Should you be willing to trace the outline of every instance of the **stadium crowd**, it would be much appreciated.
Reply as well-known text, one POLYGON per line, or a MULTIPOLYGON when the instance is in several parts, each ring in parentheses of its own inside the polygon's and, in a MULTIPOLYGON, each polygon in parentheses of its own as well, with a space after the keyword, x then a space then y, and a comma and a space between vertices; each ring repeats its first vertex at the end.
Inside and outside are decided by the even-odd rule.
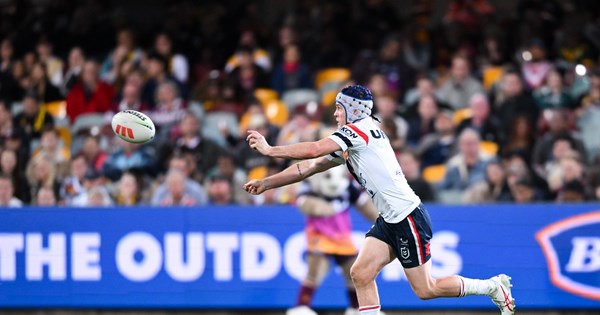
POLYGON ((517 0, 510 12, 503 12, 485 0, 451 0, 439 19, 434 19, 434 0, 416 0, 407 5, 384 0, 328 1, 292 1, 271 21, 263 17, 267 1, 169 1, 161 8, 160 17, 149 15, 142 25, 130 22, 131 10, 100 1, 1 1, 0 5, 0 207, 61 205, 68 206, 251 204, 294 203, 295 185, 252 197, 241 189, 247 179, 265 176, 287 166, 285 161, 269 159, 248 148, 244 135, 249 128, 260 131, 272 145, 314 140, 335 130, 332 114, 335 94, 348 83, 359 83, 373 90, 377 114, 410 184, 423 200, 446 203, 535 202, 578 202, 600 199, 600 37, 600 5, 593 1, 517 0), (158 129, 154 141, 144 145, 130 144, 115 137, 109 124, 113 113, 131 108, 149 114, 158 129))

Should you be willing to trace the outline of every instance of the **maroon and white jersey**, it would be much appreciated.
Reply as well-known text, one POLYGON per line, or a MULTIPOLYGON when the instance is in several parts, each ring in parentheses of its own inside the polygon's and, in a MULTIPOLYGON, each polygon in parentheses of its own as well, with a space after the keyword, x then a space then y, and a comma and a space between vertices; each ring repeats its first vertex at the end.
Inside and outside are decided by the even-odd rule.
POLYGON ((341 164, 345 162, 351 174, 361 184, 372 199, 380 214, 387 223, 397 223, 405 218, 421 203, 420 199, 408 184, 386 135, 375 123, 371 116, 351 124, 344 125, 328 137, 336 142, 343 150, 327 155, 328 159, 341 164), (348 156, 346 162, 343 157, 343 151, 348 151, 348 156))

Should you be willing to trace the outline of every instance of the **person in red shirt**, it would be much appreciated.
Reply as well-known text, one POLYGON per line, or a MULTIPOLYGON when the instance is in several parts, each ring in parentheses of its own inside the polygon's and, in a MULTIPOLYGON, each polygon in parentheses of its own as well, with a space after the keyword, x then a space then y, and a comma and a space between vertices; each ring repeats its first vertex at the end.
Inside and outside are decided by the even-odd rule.
POLYGON ((74 122, 79 115, 91 113, 104 113, 110 110, 114 99, 114 90, 112 86, 104 82, 99 79, 99 65, 94 61, 86 61, 83 68, 80 81, 76 83, 67 95, 66 101, 67 105, 66 110, 71 122, 74 122))

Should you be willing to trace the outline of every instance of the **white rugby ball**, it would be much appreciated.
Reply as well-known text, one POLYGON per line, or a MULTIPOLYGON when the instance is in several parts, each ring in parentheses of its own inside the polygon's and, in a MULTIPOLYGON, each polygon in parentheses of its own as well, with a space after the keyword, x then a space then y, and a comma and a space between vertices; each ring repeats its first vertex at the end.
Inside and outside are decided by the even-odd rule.
POLYGON ((115 134, 122 139, 128 142, 140 144, 146 143, 150 141, 154 138, 156 130, 154 124, 150 118, 141 112, 133 110, 124 110, 113 115, 111 126, 115 134))

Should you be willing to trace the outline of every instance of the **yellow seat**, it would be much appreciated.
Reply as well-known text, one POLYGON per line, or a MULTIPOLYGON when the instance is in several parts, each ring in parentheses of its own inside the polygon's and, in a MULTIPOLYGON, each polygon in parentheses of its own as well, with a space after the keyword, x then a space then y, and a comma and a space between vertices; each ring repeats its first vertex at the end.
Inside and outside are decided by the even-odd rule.
POLYGON ((248 172, 247 179, 249 181, 253 180, 262 179, 266 177, 268 173, 268 168, 265 166, 258 166, 253 168, 248 172))
POLYGON ((64 146, 69 147, 69 149, 72 143, 72 138, 70 128, 62 126, 64 127, 56 127, 56 130, 59 135, 59 136, 63 141, 64 146))
POLYGON ((315 80, 315 85, 316 89, 320 91, 326 83, 331 82, 337 82, 341 83, 351 78, 351 71, 347 68, 327 68, 321 70, 317 72, 315 80))
POLYGON ((443 164, 438 164, 436 165, 432 165, 425 168, 422 173, 423 179, 429 183, 438 183, 444 178, 446 170, 446 166, 443 164))
POLYGON ((275 100, 279 98, 278 92, 276 90, 267 88, 258 88, 254 90, 254 95, 259 102, 263 105, 272 100, 275 100))
POLYGON ((264 108, 265 115, 270 123, 278 126, 282 126, 288 122, 288 117, 289 115, 287 107, 281 100, 276 99, 270 101, 263 105, 263 110, 264 108))
POLYGON ((497 155, 499 148, 498 144, 492 141, 481 141, 480 144, 480 148, 482 151, 491 155, 497 155))
POLYGON ((471 117, 472 115, 472 110, 469 108, 461 108, 463 109, 459 109, 454 112, 453 121, 454 125, 456 126, 460 124, 463 120, 471 117))
POLYGON ((43 105, 48 113, 49 112, 54 118, 62 118, 66 117, 66 101, 62 100, 60 101, 49 102, 44 104, 43 105))
POLYGON ((497 82, 502 76, 504 72, 503 68, 499 66, 489 66, 491 67, 486 67, 483 72, 483 85, 486 90, 489 90, 493 84, 497 82))
POLYGON ((335 100, 338 93, 338 91, 336 90, 331 90, 324 93, 323 94, 320 101, 321 102, 321 106, 326 107, 327 107, 331 106, 335 104, 335 100))

